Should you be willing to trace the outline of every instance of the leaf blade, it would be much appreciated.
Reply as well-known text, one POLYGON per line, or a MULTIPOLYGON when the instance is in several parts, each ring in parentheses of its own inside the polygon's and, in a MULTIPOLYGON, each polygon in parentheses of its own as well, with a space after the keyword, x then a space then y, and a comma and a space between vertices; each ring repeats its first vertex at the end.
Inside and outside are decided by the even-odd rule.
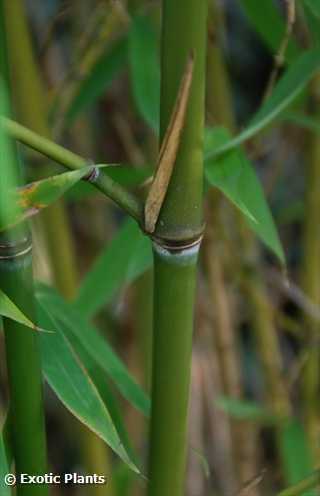
POLYGON ((124 283, 128 284, 139 275, 152 266, 152 253, 150 240, 142 234, 137 224, 129 218, 122 226, 111 242, 106 247, 98 258, 94 263, 92 268, 86 276, 81 285, 75 303, 76 307, 87 319, 91 317, 108 302, 120 288, 124 283), (136 265, 135 271, 131 270, 134 265, 136 265))
POLYGON ((316 49, 303 53, 289 68, 276 85, 273 92, 266 102, 257 112, 243 131, 222 146, 214 150, 207 150, 205 157, 207 159, 220 155, 235 148, 254 136, 265 128, 281 115, 281 114, 301 93, 318 69, 320 65, 320 49, 316 49))
POLYGON ((108 375, 122 395, 136 408, 146 416, 149 416, 150 406, 150 401, 146 394, 131 376, 126 367, 107 342, 93 326, 83 320, 73 308, 66 302, 51 288, 40 285, 36 294, 44 307, 62 324, 60 328, 61 333, 65 335, 70 342, 73 337, 78 340, 94 362, 108 375))
POLYGON ((56 329, 56 332, 52 334, 43 334, 40 338, 40 348, 42 359, 44 373, 47 381, 62 403, 82 422, 106 442, 119 457, 136 473, 140 473, 140 471, 127 453, 122 443, 108 411, 86 370, 70 344, 61 331, 59 324, 55 318, 47 312, 46 308, 39 302, 37 309, 39 317, 39 321, 46 325, 56 329))
MULTIPOLYGON (((205 176, 210 185, 216 187, 222 191, 228 198, 244 215, 250 227, 270 250, 274 252, 282 264, 285 264, 285 256, 283 250, 272 216, 271 212, 265 199, 261 185, 250 162, 246 158, 241 150, 235 149, 215 159, 205 161, 205 176)), ((228 142, 229 132, 223 128, 216 128, 207 134, 207 145, 215 147, 224 142, 228 142)))

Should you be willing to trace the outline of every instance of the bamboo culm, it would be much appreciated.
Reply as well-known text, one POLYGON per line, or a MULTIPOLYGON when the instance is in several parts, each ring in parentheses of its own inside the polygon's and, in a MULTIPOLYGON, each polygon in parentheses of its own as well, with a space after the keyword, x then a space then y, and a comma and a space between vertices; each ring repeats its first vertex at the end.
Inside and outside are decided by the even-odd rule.
MULTIPOLYGON (((8 319, 4 319, 5 346, 10 394, 11 428, 12 449, 17 476, 22 473, 40 475, 47 472, 46 451, 46 443, 40 357, 36 332, 8 319)), ((0 272, 1 288, 31 320, 35 322, 35 315, 33 289, 31 240, 27 225, 23 225, 16 229, 2 234, 0 241, 0 272)), ((3 2, 0 2, 0 69, 2 78, 9 88, 9 74, 7 62, 6 37, 4 18, 3 2)), ((46 487, 35 485, 18 485, 16 491, 17 496, 46 496, 48 492, 46 487)), ((15 167, 18 177, 18 163, 16 150, 13 150, 11 166, 15 167)))
POLYGON ((161 113, 160 134, 163 139, 170 117, 188 56, 193 52, 195 64, 186 120, 174 169, 156 227, 154 249, 154 313, 151 430, 150 438, 149 479, 148 496, 182 496, 184 489, 187 443, 187 421, 193 326, 193 314, 197 257, 202 229, 202 206, 203 162, 202 149, 204 118, 205 58, 207 7, 206 1, 184 0, 163 0, 161 60, 161 113), (185 245, 176 251, 171 249, 178 244, 185 245), (195 241, 194 246, 187 247, 191 239, 195 241))

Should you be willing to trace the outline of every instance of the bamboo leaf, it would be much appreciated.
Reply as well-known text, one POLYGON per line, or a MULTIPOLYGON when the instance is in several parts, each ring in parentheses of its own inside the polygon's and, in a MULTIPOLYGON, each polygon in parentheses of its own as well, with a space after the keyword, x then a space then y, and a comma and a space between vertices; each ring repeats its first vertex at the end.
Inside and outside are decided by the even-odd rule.
POLYGON ((147 17, 138 16, 134 21, 129 34, 129 44, 128 49, 130 70, 132 89, 135 104, 140 114, 153 130, 158 134, 159 129, 160 107, 160 78, 159 55, 159 45, 157 36, 150 23, 147 17))
POLYGON ((80 287, 75 304, 76 308, 82 315, 88 319, 91 317, 113 298, 115 294, 122 286, 131 282, 146 270, 152 266, 152 253, 150 240, 143 234, 136 223, 130 219, 125 222, 111 242, 106 247, 95 262, 92 268, 85 277, 80 287))
POLYGON ((59 330, 69 341, 76 338, 95 363, 107 374, 124 397, 136 408, 146 415, 149 413, 149 399, 130 374, 125 366, 112 349, 105 339, 99 333, 95 328, 88 323, 69 305, 53 290, 41 285, 37 294, 38 298, 42 305, 54 318, 59 320, 60 325, 59 330))
POLYGON ((246 400, 242 400, 235 398, 220 396, 215 402, 216 406, 232 417, 241 420, 246 420, 258 422, 264 424, 268 424, 277 422, 277 417, 264 407, 260 405, 255 402, 246 400))
POLYGON ((137 461, 137 457, 134 451, 123 419, 122 410, 114 394, 114 387, 112 390, 105 372, 86 351, 76 336, 69 333, 69 341, 80 358, 84 366, 88 372, 92 380, 109 412, 116 429, 125 448, 131 459, 138 465, 137 461))
MULTIPOLYGON (((302 425, 297 419, 292 419, 287 422, 281 432, 281 437, 280 441, 281 443, 282 457, 284 461, 285 476, 288 484, 295 484, 311 474, 313 468, 310 450, 309 450, 307 438, 302 425)), ((308 496, 315 496, 316 492, 308 492, 308 496)))
POLYGON ((188 101, 191 87, 193 72, 194 60, 192 55, 188 61, 186 66, 168 128, 164 137, 159 156, 157 170, 146 200, 145 209, 145 230, 150 233, 154 232, 156 224, 167 190, 172 173, 179 146, 186 115, 188 101))
POLYGON ((42 302, 38 300, 39 301, 38 310, 39 320, 44 325, 56 329, 56 332, 52 334, 42 334, 40 338, 40 348, 42 357, 43 369, 47 381, 58 397, 67 408, 82 422, 105 441, 122 460, 136 473, 140 473, 139 469, 131 459, 124 447, 117 431, 114 425, 110 414, 89 376, 87 371, 83 366, 78 356, 73 349, 71 345, 62 332, 59 322, 48 313, 42 302))
POLYGON ((21 311, 9 298, 0 288, 0 315, 15 321, 28 327, 34 330, 40 330, 29 318, 24 315, 21 311))
MULTIPOLYGON (((283 265, 285 262, 285 257, 273 219, 271 212, 265 199, 263 190, 252 165, 241 150, 235 149, 221 156, 216 159, 206 160, 205 165, 205 175, 210 185, 216 187, 222 191, 234 205, 236 205, 244 215, 250 228, 255 232, 268 248, 274 252, 283 265)), ((206 147, 212 148, 221 146, 229 140, 229 132, 222 128, 217 128, 208 131, 206 138, 206 147)))
MULTIPOLYGON (((138 459, 133 451, 127 431, 122 417, 121 410, 115 397, 109 385, 109 376, 103 368, 99 366, 98 362, 87 349, 86 342, 83 346, 83 341, 86 341, 81 334, 79 339, 78 333, 73 330, 74 324, 69 324, 69 322, 75 314, 69 316, 70 312, 74 312, 69 304, 63 300, 57 292, 53 289, 39 284, 38 298, 47 311, 57 323, 78 356, 98 391, 100 396, 107 408, 117 431, 126 450, 132 460, 138 459), (61 319, 62 311, 68 318, 61 319)), ((145 399, 145 394, 141 391, 140 397, 145 399)), ((138 387, 133 379, 133 389, 138 387)), ((93 334, 97 334, 96 329, 92 328, 93 334)), ((75 316, 76 322, 79 322, 79 317, 75 316)), ((105 358, 108 359, 108 353, 105 358)), ((86 333, 89 330, 85 329, 86 333)))
POLYGON ((122 38, 109 49, 102 56, 97 62, 90 72, 81 83, 78 91, 70 105, 66 118, 68 123, 72 123, 78 116, 82 112, 95 103, 108 89, 124 67, 127 60, 127 38, 122 38))
POLYGON ((223 145, 214 150, 207 150, 206 158, 210 158, 217 156, 238 146, 254 136, 269 125, 298 97, 316 72, 320 66, 320 49, 315 49, 306 52, 297 59, 289 68, 277 84, 273 92, 264 105, 262 105, 248 125, 240 134, 223 145))
POLYGON ((75 171, 63 173, 46 179, 34 182, 13 191, 11 202, 16 208, 16 214, 14 218, 11 217, 11 222, 8 226, 4 221, 0 225, 0 232, 15 225, 36 214, 56 201, 67 191, 79 181, 89 175, 93 171, 95 167, 102 167, 102 165, 84 167, 75 171))
POLYGON ((309 6, 310 10, 313 12, 314 16, 316 16, 320 21, 320 5, 318 0, 304 0, 304 3, 309 6))
MULTIPOLYGON (((268 0, 261 0, 258 2, 255 0, 240 0, 245 13, 249 21, 265 43, 268 46, 272 53, 277 53, 278 49, 283 38, 286 28, 285 21, 280 11, 272 1, 268 0)), ((290 39, 286 56, 287 61, 292 62, 301 51, 294 40, 290 39)))
POLYGON ((318 0, 303 0, 302 3, 304 10, 307 22, 314 45, 319 47, 320 43, 320 8, 318 0))

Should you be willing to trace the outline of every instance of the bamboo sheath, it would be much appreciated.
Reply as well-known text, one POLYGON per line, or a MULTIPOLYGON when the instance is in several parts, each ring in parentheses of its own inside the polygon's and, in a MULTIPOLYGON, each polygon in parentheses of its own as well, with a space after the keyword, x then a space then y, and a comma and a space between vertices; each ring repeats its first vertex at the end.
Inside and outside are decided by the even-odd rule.
POLYGON ((167 245, 186 244, 191 240, 197 240, 202 231, 202 204, 203 162, 202 149, 204 118, 204 96, 207 2, 191 0, 164 0, 162 16, 161 77, 161 140, 165 134, 188 56, 193 52, 195 64, 186 120, 173 173, 156 228, 155 235, 157 240, 154 244, 154 322, 153 345, 152 401, 148 496, 182 496, 184 489, 187 443, 187 422, 193 326, 193 314, 198 242, 192 247, 175 251, 162 247, 163 243, 167 245))
MULTIPOLYGON (((17 475, 22 473, 33 474, 42 474, 46 472, 46 447, 40 358, 36 333, 8 319, 4 319, 5 342, 10 396, 10 406, 12 414, 11 425, 11 436, 13 456, 17 475)), ((3 234, 0 241, 0 272, 1 288, 31 320, 35 321, 33 289, 31 241, 27 225, 23 225, 19 228, 3 234)), ((9 83, 6 47, 3 1, 0 5, 0 69, 2 78, 9 83)), ((18 485, 16 491, 17 496, 46 496, 48 492, 46 487, 35 485, 18 485)), ((13 153, 15 161, 14 167, 18 170, 17 154, 13 153)))

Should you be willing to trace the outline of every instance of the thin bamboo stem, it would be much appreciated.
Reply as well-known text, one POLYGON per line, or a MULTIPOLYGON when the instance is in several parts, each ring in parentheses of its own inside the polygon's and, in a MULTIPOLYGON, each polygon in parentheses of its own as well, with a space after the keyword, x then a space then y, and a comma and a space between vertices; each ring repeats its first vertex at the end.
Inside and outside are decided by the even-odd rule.
POLYGON ((182 496, 184 489, 187 443, 187 416, 189 393, 193 324, 193 315, 197 254, 199 244, 193 247, 179 250, 174 253, 161 246, 164 239, 172 245, 178 241, 186 242, 199 236, 202 230, 202 203, 203 163, 202 148, 204 116, 205 58, 207 5, 206 1, 199 2, 195 0, 163 0, 162 46, 161 61, 162 76, 161 81, 161 118, 160 133, 163 140, 170 117, 186 62, 191 51, 194 55, 195 61, 193 80, 185 125, 178 154, 164 204, 161 210, 155 233, 158 241, 154 245, 154 316, 151 439, 149 466, 148 496, 182 496))
MULTIPOLYGON (((74 153, 14 121, 4 117, 0 117, 0 123, 9 135, 13 138, 53 160, 59 163, 68 169, 72 170, 76 170, 85 166, 92 165, 91 161, 87 160, 79 155, 74 153)), ((104 174, 100 174, 93 185, 99 190, 116 203, 120 207, 135 219, 142 224, 142 217, 143 207, 139 199, 110 178, 104 174)))
MULTIPOLYGON (((12 417, 12 430, 13 454, 18 477, 22 473, 43 475, 47 471, 46 452, 46 444, 40 356, 38 349, 37 334, 10 320, 4 319, 5 342, 12 417)), ((2 234, 0 242, 0 271, 1 287, 22 311, 34 321, 35 319, 33 288, 31 246, 27 226, 23 225, 18 229, 2 234)), ((0 70, 4 79, 9 82, 8 68, 6 60, 6 35, 4 17, 4 4, 0 2, 0 70)), ((36 485, 17 485, 17 496, 44 496, 48 494, 47 487, 36 485)), ((17 163, 13 164, 18 172, 17 156, 12 154, 17 163)))
MULTIPOLYGON (((314 304, 320 305, 320 281, 319 277, 320 269, 320 260, 319 256, 320 248, 320 232, 318 219, 320 206, 320 172, 319 168, 320 152, 320 138, 315 134, 309 135, 309 148, 307 152, 306 175, 305 206, 304 235, 303 274, 303 289, 306 294, 314 304)), ((309 439, 316 459, 319 457, 319 449, 315 440, 319 438, 320 430, 319 401, 320 369, 320 351, 317 343, 319 338, 319 322, 310 315, 305 314, 306 340, 308 348, 308 357, 303 376, 303 391, 305 402, 305 411, 306 425, 309 439)), ((318 114, 320 109, 318 91, 320 76, 317 76, 314 80, 311 87, 311 91, 314 101, 315 114, 318 114)))

